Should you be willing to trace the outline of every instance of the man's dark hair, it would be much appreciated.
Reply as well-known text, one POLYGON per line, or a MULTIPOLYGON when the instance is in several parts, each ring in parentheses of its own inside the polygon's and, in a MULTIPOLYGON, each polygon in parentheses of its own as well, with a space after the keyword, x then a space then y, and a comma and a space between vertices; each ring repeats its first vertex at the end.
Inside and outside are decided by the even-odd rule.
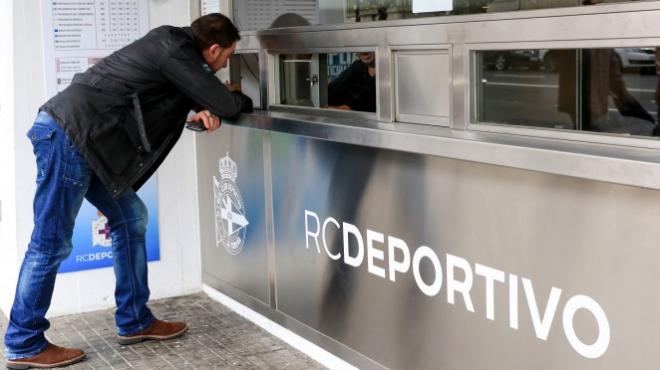
POLYGON ((191 25, 194 38, 199 48, 203 50, 215 44, 217 44, 224 48, 229 47, 236 41, 240 40, 239 32, 229 18, 219 13, 210 13, 212 14, 205 15, 195 20, 191 25))

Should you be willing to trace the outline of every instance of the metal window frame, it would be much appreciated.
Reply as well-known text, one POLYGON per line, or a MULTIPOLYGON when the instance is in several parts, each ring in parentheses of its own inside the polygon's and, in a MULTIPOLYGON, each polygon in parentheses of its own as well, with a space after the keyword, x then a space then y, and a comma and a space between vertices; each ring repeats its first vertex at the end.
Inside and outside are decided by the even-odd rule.
POLYGON ((559 7, 553 8, 520 10, 489 13, 480 13, 459 15, 437 16, 394 20, 318 25, 264 29, 241 30, 241 34, 277 35, 283 32, 290 33, 299 33, 333 31, 337 30, 394 27, 476 22, 506 20, 528 19, 533 18, 577 16, 586 15, 644 11, 660 9, 660 2, 656 0, 646 0, 640 1, 631 0, 620 3, 608 3, 591 6, 559 7))
POLYGON ((377 60, 378 114, 272 106, 268 103, 268 110, 242 116, 232 124, 334 141, 444 157, 655 189, 660 189, 660 142, 648 138, 501 125, 490 123, 471 124, 470 120, 475 94, 472 53, 479 50, 536 48, 541 49, 574 48, 660 46, 660 0, 640 3, 624 3, 583 7, 458 16, 399 21, 375 22, 371 24, 289 28, 249 32, 243 32, 238 51, 244 50, 244 45, 260 52, 262 102, 271 102, 273 80, 272 55, 279 53, 312 52, 331 52, 350 50, 375 50, 377 60), (394 121, 394 100, 392 51, 402 47, 439 47, 451 45, 451 123, 450 128, 394 121), (610 27, 593 27, 606 23, 610 27))
POLYGON ((378 49, 374 47, 350 47, 346 48, 311 48, 289 49, 266 49, 270 79, 269 77, 267 88, 269 92, 267 106, 269 110, 273 110, 287 112, 313 114, 354 118, 361 118, 369 120, 375 120, 381 116, 380 98, 379 87, 380 81, 379 74, 380 68, 379 63, 376 63, 376 75, 377 109, 376 113, 366 112, 333 110, 325 108, 307 107, 283 104, 280 103, 280 88, 279 61, 280 55, 289 54, 323 54, 349 52, 374 52, 376 61, 382 58, 378 49))
MULTIPOLYGON (((234 55, 249 54, 256 54, 258 61, 258 67, 257 76, 259 79, 259 84, 260 106, 258 109, 263 109, 265 100, 264 99, 264 84, 262 83, 263 73, 265 69, 262 65, 262 58, 260 49, 246 49, 237 50, 234 55)), ((234 76, 236 66, 232 65, 231 60, 228 67, 228 76, 234 76)))
POLYGON ((375 51, 377 60, 378 114, 358 112, 340 112, 350 117, 378 121, 396 126, 393 54, 395 50, 450 48, 451 65, 450 124, 451 129, 568 140, 646 148, 660 148, 660 144, 653 139, 589 132, 577 132, 486 123, 473 124, 470 119, 476 103, 474 69, 472 53, 479 50, 533 49, 655 46, 660 44, 660 30, 642 35, 632 34, 625 20, 621 23, 627 32, 617 33, 608 28, 605 35, 588 28, 589 21, 618 17, 647 17, 657 14, 660 18, 660 0, 640 3, 620 3, 587 7, 546 9, 514 12, 443 17, 439 18, 376 22, 366 25, 340 25, 320 27, 298 27, 249 32, 244 33, 238 50, 254 50, 258 44, 262 55, 268 57, 267 72, 269 78, 262 90, 268 92, 267 109, 282 111, 300 112, 322 116, 335 116, 335 112, 320 108, 307 108, 276 104, 277 70, 272 59, 282 53, 328 53, 346 51, 375 51), (574 32, 550 32, 558 24, 572 27, 574 32), (510 33, 521 24, 528 33, 510 33), (436 31, 436 37, 416 34, 436 31), (489 32, 480 33, 483 24, 489 32), (534 26, 538 24, 544 25, 540 31, 534 26))
POLYGON ((567 49, 637 47, 660 47, 660 37, 639 39, 633 46, 621 40, 577 40, 557 42, 533 42, 497 44, 489 43, 483 43, 468 45, 463 55, 465 66, 470 72, 469 80, 471 81, 464 93, 469 102, 468 112, 466 116, 465 129, 473 131, 537 137, 542 138, 576 141, 583 141, 600 144, 617 145, 646 148, 660 149, 660 140, 651 137, 633 136, 585 131, 545 128, 502 124, 484 121, 478 122, 473 122, 480 101, 477 96, 479 91, 478 73, 475 55, 477 51, 494 50, 547 49, 567 49))
POLYGON ((389 47, 391 76, 392 74, 391 84, 392 88, 390 104, 392 109, 391 116, 391 121, 414 124, 419 124, 440 127, 451 127, 453 114, 453 79, 454 77, 452 55, 452 44, 420 44, 418 45, 392 45, 389 47), (429 117, 424 117, 415 115, 411 116, 407 115, 401 118, 398 109, 398 93, 397 84, 399 71, 396 58, 399 53, 405 53, 408 52, 417 52, 421 54, 436 54, 444 51, 449 58, 449 68, 450 72, 449 77, 449 112, 446 120, 429 117))

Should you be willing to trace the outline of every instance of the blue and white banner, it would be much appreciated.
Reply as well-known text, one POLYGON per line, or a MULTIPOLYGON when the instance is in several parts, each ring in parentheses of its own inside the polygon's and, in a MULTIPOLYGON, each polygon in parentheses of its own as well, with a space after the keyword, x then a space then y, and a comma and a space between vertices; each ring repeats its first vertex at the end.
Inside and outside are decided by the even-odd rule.
MULTIPOLYGON (((73 250, 70 256, 61 265, 58 272, 62 273, 109 267, 113 265, 110 232, 106 217, 87 201, 85 200, 77 216, 72 239, 73 245, 73 250)), ((146 238, 147 261, 155 261, 160 260, 158 220, 157 185, 156 177, 154 175, 137 193, 147 206, 149 217, 146 238)))
POLYGON ((328 82, 332 82, 347 68, 356 60, 358 59, 358 53, 352 52, 345 52, 343 53, 331 53, 327 54, 327 68, 328 82))

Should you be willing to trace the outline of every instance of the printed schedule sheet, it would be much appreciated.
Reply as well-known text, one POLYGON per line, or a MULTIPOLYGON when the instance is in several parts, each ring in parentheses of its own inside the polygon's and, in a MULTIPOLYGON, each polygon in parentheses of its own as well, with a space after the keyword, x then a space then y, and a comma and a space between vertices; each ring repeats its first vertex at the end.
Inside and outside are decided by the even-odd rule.
POLYGON ((114 51, 138 39, 148 31, 148 5, 146 0, 42 0, 44 23, 44 55, 46 63, 46 79, 47 93, 49 97, 61 91, 68 86, 76 73, 82 72, 114 51))

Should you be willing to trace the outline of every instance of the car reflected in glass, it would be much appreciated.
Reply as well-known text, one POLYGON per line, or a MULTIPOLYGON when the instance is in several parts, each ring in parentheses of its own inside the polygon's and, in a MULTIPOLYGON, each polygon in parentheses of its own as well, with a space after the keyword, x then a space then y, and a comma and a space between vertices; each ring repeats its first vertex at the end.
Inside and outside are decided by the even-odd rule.
MULTIPOLYGON (((655 48, 649 47, 639 47, 635 48, 614 48, 614 53, 622 72, 636 71, 654 73, 656 68, 655 65, 655 48)), ((557 61, 549 50, 539 50, 541 60, 545 70, 551 72, 557 72, 557 61)))
POLYGON ((483 62, 487 68, 499 71, 503 71, 512 68, 516 68, 523 67, 535 70, 539 69, 542 65, 542 59, 538 50, 500 50, 496 51, 484 51, 483 62))

